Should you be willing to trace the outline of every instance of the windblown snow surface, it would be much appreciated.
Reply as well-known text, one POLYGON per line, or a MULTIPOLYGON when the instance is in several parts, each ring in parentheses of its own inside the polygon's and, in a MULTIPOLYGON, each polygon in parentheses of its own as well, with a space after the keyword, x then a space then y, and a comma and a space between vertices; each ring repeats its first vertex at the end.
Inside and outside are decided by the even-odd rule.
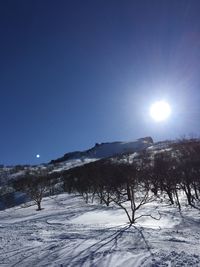
POLYGON ((154 215, 156 217, 159 211, 162 216, 160 220, 155 220, 150 217, 143 217, 133 226, 129 226, 125 212, 121 209, 117 207, 107 207, 96 204, 85 204, 81 197, 66 194, 62 194, 57 196, 45 198, 42 203, 43 207, 43 211, 37 211, 35 206, 24 207, 20 206, 2 211, 0 213, 0 266, 19 266, 21 267, 26 266, 30 267, 35 266, 93 266, 98 266, 102 267, 107 266, 115 267, 120 266, 126 267, 151 266, 200 266, 200 216, 198 209, 187 207, 183 208, 182 213, 178 212, 177 208, 170 206, 165 202, 159 203, 159 201, 153 203, 147 204, 142 212, 154 215))

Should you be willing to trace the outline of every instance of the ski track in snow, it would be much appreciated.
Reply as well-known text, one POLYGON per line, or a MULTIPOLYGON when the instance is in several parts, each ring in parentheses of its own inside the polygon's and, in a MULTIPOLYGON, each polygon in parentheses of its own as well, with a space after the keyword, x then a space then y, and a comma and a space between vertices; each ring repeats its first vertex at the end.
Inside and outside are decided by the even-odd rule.
POLYGON ((79 197, 66 194, 63 194, 58 196, 44 199, 42 203, 44 209, 39 212, 35 210, 36 206, 32 206, 25 208, 17 207, 5 210, 0 212, 0 267, 12 267, 17 266, 21 267, 40 266, 58 266, 66 267, 83 266, 118 267, 122 266, 131 267, 147 267, 200 266, 200 223, 199 210, 189 208, 185 208, 181 215, 175 207, 170 207, 166 204, 162 204, 152 203, 144 207, 145 212, 155 211, 159 210, 162 216, 160 221, 156 221, 148 217, 142 217, 134 227, 127 224, 127 218, 123 210, 115 207, 106 207, 94 204, 85 204, 83 200, 79 197))

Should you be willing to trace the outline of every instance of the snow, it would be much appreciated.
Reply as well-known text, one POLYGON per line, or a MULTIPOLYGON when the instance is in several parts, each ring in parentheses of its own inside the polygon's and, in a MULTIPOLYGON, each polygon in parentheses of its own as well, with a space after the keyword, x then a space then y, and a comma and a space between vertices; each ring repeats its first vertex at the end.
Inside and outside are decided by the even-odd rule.
POLYGON ((115 156, 124 153, 133 153, 137 151, 140 151, 146 148, 147 148, 153 144, 153 141, 150 136, 145 138, 141 138, 135 141, 127 142, 114 142, 97 144, 93 147, 90 149, 83 151, 78 151, 66 153, 64 156, 55 160, 51 161, 51 163, 56 163, 69 161, 78 159, 78 160, 82 159, 83 160, 87 158, 90 159, 100 159, 115 156))
POLYGON ((137 151, 140 151, 152 145, 152 141, 149 139, 150 137, 142 138, 135 141, 127 142, 116 142, 96 144, 94 147, 85 151, 71 152, 66 154, 59 159, 51 161, 51 164, 43 164, 32 166, 27 165, 9 166, 5 167, 2 165, 0 169, 0 185, 7 184, 11 180, 15 179, 19 179, 23 176, 28 172, 46 171, 50 173, 53 172, 60 172, 72 168, 93 162, 100 159, 118 155, 125 153, 133 153, 137 151))
POLYGON ((107 207, 97 204, 86 204, 81 197, 66 194, 62 194, 57 196, 44 198, 42 203, 43 211, 36 211, 36 206, 29 206, 25 208, 21 206, 0 211, 0 266, 6 267, 17 266, 67 266, 107 266, 132 266, 136 267, 143 266, 149 267, 164 266, 200 266, 200 226, 199 210, 188 207, 184 207, 182 213, 178 212, 176 207, 170 206, 166 203, 153 202, 144 207, 141 213, 150 214, 156 217, 159 211, 161 215, 161 220, 155 220, 150 217, 142 217, 135 225, 131 226, 127 223, 127 218, 123 210, 118 207, 113 206, 107 207))
POLYGON ((142 150, 142 149, 146 148, 152 144, 151 142, 149 145, 149 143, 142 139, 139 139, 139 140, 132 142, 119 142, 107 143, 103 143, 98 146, 91 149, 88 154, 92 157, 95 158, 104 158, 113 156, 118 154, 127 153, 133 153, 136 151, 142 150))
POLYGON ((52 172, 59 172, 73 168, 84 165, 85 164, 89 164, 87 163, 93 162, 99 159, 94 158, 90 159, 92 158, 84 158, 82 159, 72 159, 64 162, 58 163, 57 164, 54 168, 52 172))

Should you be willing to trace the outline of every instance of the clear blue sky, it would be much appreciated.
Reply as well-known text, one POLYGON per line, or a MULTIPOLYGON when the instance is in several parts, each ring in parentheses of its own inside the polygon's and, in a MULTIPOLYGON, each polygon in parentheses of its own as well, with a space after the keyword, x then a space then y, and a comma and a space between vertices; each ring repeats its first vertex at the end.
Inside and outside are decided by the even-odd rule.
POLYGON ((177 138, 185 134, 196 133, 198 136, 200 129, 200 0, 137 0, 78 0, 0 0, 0 124, 0 163, 9 164, 47 162, 60 156, 69 151, 88 149, 96 142, 131 140, 150 135, 156 140, 177 138), (150 119, 148 110, 151 103, 160 99, 164 99, 170 102, 172 109, 172 115, 170 119, 160 124, 154 122, 150 119), (38 153, 42 155, 40 159, 35 158, 38 153))

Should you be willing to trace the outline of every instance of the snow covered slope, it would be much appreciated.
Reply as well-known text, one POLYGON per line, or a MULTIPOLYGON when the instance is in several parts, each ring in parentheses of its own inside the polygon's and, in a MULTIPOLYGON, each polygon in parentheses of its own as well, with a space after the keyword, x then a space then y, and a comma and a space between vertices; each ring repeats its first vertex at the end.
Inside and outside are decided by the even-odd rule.
POLYGON ((70 160, 77 159, 92 158, 97 159, 109 157, 119 154, 126 153, 133 153, 137 151, 141 150, 150 146, 153 144, 153 139, 150 137, 144 137, 146 138, 141 138, 135 141, 131 142, 116 142, 96 144, 94 147, 88 150, 84 151, 71 152, 66 154, 62 157, 55 160, 52 160, 51 163, 57 163, 70 160))
POLYGON ((88 150, 81 152, 73 152, 65 154, 64 156, 56 160, 52 160, 49 164, 42 164, 34 166, 20 165, 11 167, 13 166, 6 167, 0 166, 0 210, 6 208, 13 206, 16 203, 20 203, 21 199, 16 198, 15 190, 11 189, 8 193, 8 185, 11 180, 17 180, 24 176, 29 172, 45 172, 49 173, 56 172, 60 172, 66 170, 89 163, 95 161, 99 159, 108 157, 127 152, 132 153, 143 149, 149 147, 154 143, 151 137, 147 137, 145 138, 141 138, 135 141, 131 142, 117 142, 97 144, 92 148, 88 150), (9 203, 7 201, 9 198, 9 203))
POLYGON ((56 267, 94 267, 119 267, 123 266, 130 267, 160 267, 169 266, 196 267, 200 266, 200 245, 199 210, 185 207, 180 214, 176 208, 171 206, 164 202, 160 203, 158 202, 150 203, 145 207, 145 211, 150 214, 155 214, 159 211, 162 216, 160 220, 156 221, 151 218, 145 217, 141 218, 135 226, 129 226, 127 223, 127 218, 123 210, 114 206, 106 207, 94 204, 85 204, 81 198, 73 195, 62 194, 56 197, 45 198, 43 202, 44 209, 38 213, 35 209, 35 205, 25 208, 19 206, 0 212, 0 266, 5 267, 9 267, 13 266, 20 267, 41 266, 56 267))

